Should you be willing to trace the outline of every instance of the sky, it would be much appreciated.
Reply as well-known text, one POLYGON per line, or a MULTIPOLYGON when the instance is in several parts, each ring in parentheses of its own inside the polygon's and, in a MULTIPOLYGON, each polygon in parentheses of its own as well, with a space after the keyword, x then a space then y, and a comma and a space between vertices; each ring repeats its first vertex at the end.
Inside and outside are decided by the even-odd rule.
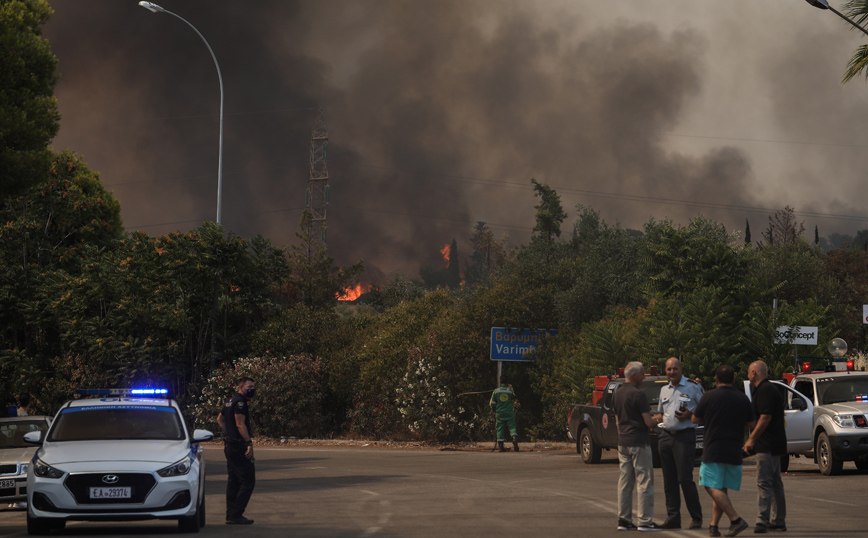
MULTIPOLYGON (((529 242, 536 212, 531 177, 556 189, 568 216, 561 230, 569 237, 580 205, 593 208, 610 224, 638 230, 651 219, 685 225, 701 213, 742 234, 747 220, 756 241, 775 211, 791 206, 812 240, 815 226, 822 237, 868 229, 864 190, 868 143, 860 135, 868 121, 868 81, 840 82, 851 53, 868 39, 832 13, 796 0, 371 0, 163 0, 156 3, 189 21, 210 43, 222 73, 224 104, 222 225, 242 238, 261 234, 279 246, 295 243, 309 177, 310 140, 318 110, 322 109, 329 135, 328 165, 331 200, 327 212, 329 252, 339 266, 365 260, 364 283, 379 284, 397 271, 417 279, 420 265, 443 266, 441 248, 455 239, 462 270, 475 224, 481 220, 513 246, 529 242)), ((120 202, 125 229, 154 235, 193 229, 216 218, 220 95, 217 70, 205 44, 192 28, 171 14, 147 12, 133 0, 48 0, 56 12, 42 30, 59 62, 56 91, 62 120, 53 148, 76 150, 120 202)))

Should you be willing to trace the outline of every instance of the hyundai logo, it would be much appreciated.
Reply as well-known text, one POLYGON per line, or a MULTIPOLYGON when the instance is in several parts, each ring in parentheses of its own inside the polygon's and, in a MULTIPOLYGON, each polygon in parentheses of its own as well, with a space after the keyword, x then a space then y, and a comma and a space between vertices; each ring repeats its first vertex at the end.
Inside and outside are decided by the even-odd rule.
POLYGON ((102 477, 102 481, 106 484, 114 484, 118 482, 120 478, 116 475, 105 475, 102 477))

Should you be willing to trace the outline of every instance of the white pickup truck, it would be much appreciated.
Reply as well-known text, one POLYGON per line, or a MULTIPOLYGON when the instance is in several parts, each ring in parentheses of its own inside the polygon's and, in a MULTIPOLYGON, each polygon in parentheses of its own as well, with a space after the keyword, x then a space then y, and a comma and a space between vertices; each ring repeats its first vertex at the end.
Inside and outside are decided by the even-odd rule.
POLYGON ((868 372, 848 371, 802 373, 793 377, 788 385, 780 381, 772 381, 785 395, 785 413, 788 453, 782 460, 782 472, 788 468, 789 455, 810 456, 817 463, 822 474, 827 476, 837 474, 841 471, 845 461, 853 461, 858 469, 864 471, 868 470, 868 392, 868 372))

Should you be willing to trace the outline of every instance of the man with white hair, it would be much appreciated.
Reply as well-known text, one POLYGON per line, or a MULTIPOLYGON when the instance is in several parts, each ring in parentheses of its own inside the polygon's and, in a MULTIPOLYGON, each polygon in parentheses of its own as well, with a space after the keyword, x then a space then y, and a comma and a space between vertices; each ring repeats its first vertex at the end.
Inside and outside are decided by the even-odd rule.
POLYGON ((653 522, 654 498, 652 456, 649 431, 660 422, 651 416, 650 405, 646 396, 640 389, 645 376, 644 368, 641 362, 630 362, 625 369, 625 383, 614 393, 613 402, 616 424, 619 436, 618 449, 620 473, 618 488, 619 520, 617 530, 637 530, 632 521, 632 506, 634 485, 638 494, 638 531, 659 531, 663 528, 653 522))

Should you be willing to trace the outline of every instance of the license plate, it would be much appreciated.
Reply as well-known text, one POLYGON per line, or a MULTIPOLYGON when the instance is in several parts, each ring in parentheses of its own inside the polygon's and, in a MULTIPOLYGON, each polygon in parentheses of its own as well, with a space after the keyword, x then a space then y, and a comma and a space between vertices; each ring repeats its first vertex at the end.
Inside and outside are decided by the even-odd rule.
POLYGON ((90 499, 127 499, 131 498, 131 487, 115 487, 111 488, 99 487, 90 487, 90 499))
POLYGON ((0 482, 0 488, 11 488, 15 487, 16 483, 14 480, 3 480, 1 481, 0 482))

